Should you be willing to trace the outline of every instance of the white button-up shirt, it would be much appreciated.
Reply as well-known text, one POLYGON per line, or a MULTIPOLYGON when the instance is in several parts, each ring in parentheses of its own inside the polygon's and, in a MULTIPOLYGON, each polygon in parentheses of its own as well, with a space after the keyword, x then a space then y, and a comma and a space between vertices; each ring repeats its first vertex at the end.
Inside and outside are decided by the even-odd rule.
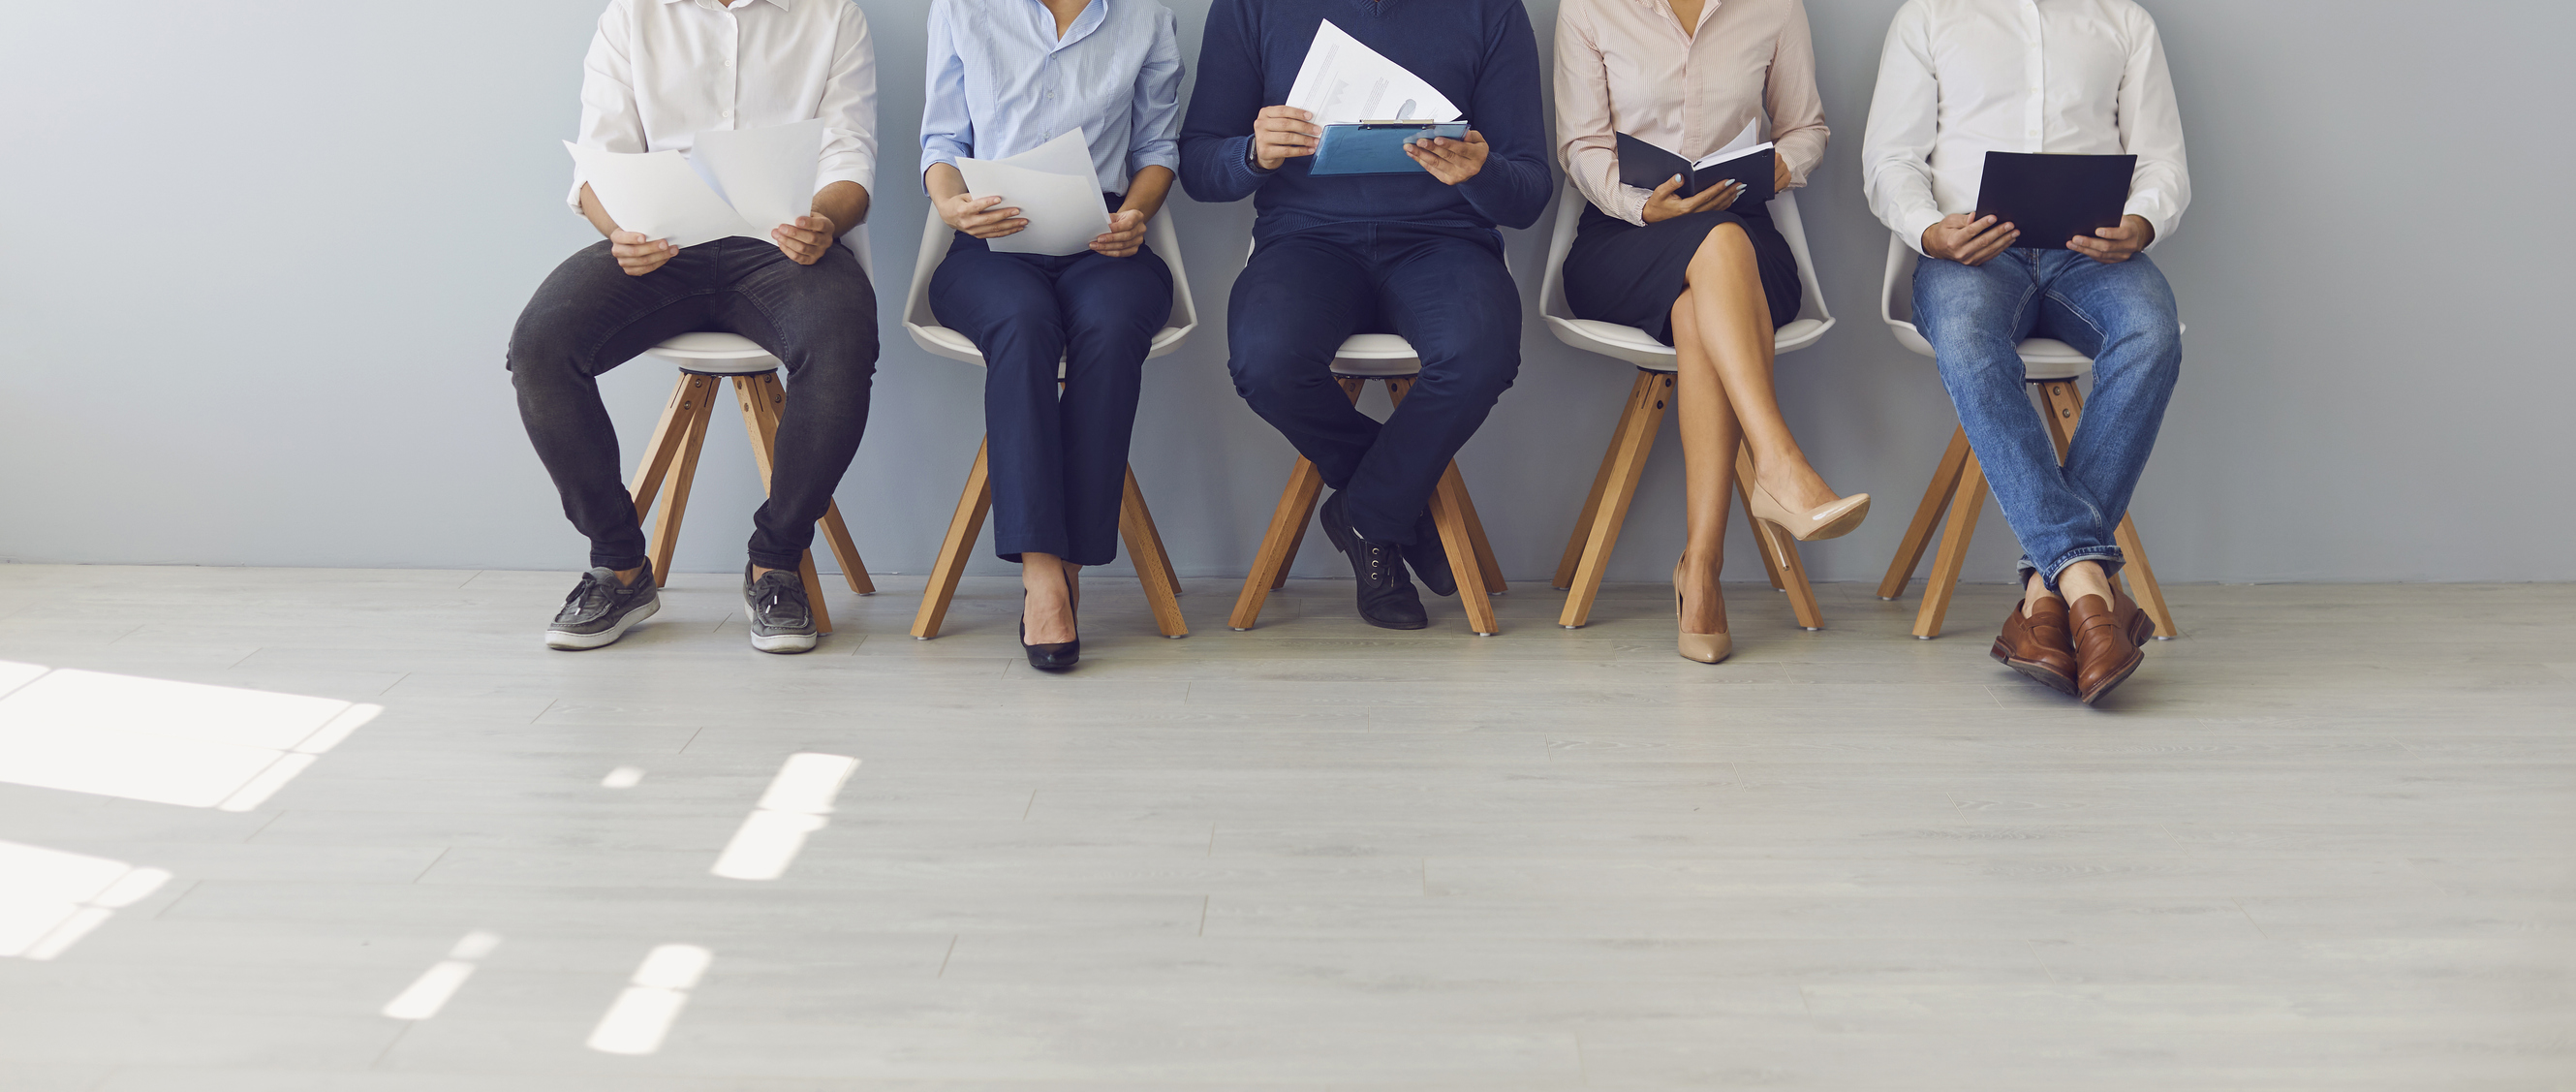
MULTIPOLYGON (((865 17, 851 0, 738 0, 730 8, 718 0, 609 0, 585 60, 578 144, 619 152, 687 150, 698 131, 757 128, 812 119, 826 119, 817 188, 844 180, 872 189, 876 150, 875 59, 865 17)), ((569 201, 577 211, 583 178, 577 168, 569 201)))
POLYGON ((1919 251, 1924 231, 1950 213, 1973 212, 1987 151, 2068 154, 2136 154, 2138 158, 2125 211, 2148 220, 2158 243, 2170 236, 2190 199, 2182 128, 2167 65, 2153 19, 2133 0, 1909 0, 1896 14, 1886 42, 1862 150, 1865 194, 1878 217, 1919 251))

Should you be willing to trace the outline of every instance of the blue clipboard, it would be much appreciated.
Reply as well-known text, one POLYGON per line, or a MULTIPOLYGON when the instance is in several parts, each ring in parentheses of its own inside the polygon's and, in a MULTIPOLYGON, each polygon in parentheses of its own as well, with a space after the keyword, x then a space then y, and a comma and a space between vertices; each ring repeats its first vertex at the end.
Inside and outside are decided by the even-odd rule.
POLYGON ((1462 121, 1439 123, 1424 121, 1366 121, 1357 123, 1326 125, 1309 173, 1316 175, 1386 174, 1428 172, 1403 151, 1407 142, 1440 136, 1463 141, 1469 123, 1462 121))

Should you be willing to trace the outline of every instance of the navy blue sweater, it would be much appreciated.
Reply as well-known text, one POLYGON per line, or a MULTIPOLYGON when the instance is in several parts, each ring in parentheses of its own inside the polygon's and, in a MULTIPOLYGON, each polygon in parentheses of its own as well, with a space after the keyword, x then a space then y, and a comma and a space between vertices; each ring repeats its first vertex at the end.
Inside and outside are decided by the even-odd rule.
POLYGON ((1181 181, 1193 199, 1227 203, 1257 193, 1255 239, 1266 239, 1323 224, 1356 221, 1399 222, 1448 227, 1528 227, 1541 215, 1552 189, 1541 103, 1541 76, 1534 34, 1521 0, 1215 0, 1208 13, 1194 92, 1181 134, 1181 181), (1284 102, 1320 23, 1325 18, 1392 61, 1410 70, 1460 106, 1470 124, 1491 146, 1479 174, 1454 187, 1427 173, 1312 177, 1310 157, 1293 157, 1266 176, 1246 160, 1251 131, 1259 109, 1284 102))

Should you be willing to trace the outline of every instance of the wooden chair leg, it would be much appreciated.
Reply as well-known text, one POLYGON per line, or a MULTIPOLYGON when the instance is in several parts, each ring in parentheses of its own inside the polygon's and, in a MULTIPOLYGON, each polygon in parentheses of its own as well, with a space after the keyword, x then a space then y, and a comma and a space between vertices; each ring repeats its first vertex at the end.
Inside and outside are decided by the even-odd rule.
POLYGON ((1948 519, 1913 631, 1918 638, 1930 639, 1939 635, 1987 494, 1987 482, 1972 450, 1962 466, 1958 487, 1950 499, 1948 519))
MULTIPOLYGON (((2121 577, 2133 597, 2155 622, 2157 637, 2170 640, 2180 634, 2154 575, 2134 524, 2133 514, 2125 513, 2114 535, 2126 562, 2121 577)), ((2082 397, 2072 379, 2041 384, 2046 419, 2062 461, 2081 419, 2082 397)))
MULTIPOLYGON (((1821 611, 1797 548, 1796 540, 1783 529, 1753 517, 1748 506, 1746 516, 1775 587, 1788 595, 1800 627, 1811 631, 1823 629, 1821 611)), ((1748 495, 1753 483, 1754 467, 1748 446, 1739 445, 1735 465, 1739 496, 1748 495)))
POLYGON ((1950 509, 1966 462, 1972 452, 1962 426, 1953 435, 1877 592, 1882 601, 1900 599, 1930 541, 1932 532, 1950 509))
MULTIPOLYGON (((1309 515, 1299 517, 1288 534, 1284 550, 1274 550, 1270 536, 1266 534, 1262 553, 1257 557, 1255 569, 1259 572, 1267 562, 1272 574, 1263 596, 1249 601, 1241 597, 1230 621, 1230 627, 1239 631, 1250 629, 1268 592, 1282 588, 1297 557, 1310 524, 1313 499, 1310 495, 1304 508, 1309 515)), ((1336 380, 1354 406, 1365 391, 1367 379, 1337 375, 1336 380)), ((1292 471, 1289 489, 1293 493, 1298 487, 1300 473, 1314 474, 1314 468, 1301 456, 1292 471)), ((1320 477, 1316 476, 1311 488, 1320 489, 1320 477)), ((1278 516, 1275 512, 1272 530, 1276 532, 1278 516)), ((1248 587, 1244 596, 1252 595, 1248 587)))
POLYGON ((1735 494, 1771 586, 1776 591, 1787 592, 1787 579, 1779 559, 1783 551, 1775 541, 1778 529, 1754 516, 1749 504, 1749 497, 1753 486, 1752 471, 1747 450, 1740 446, 1735 466, 1735 494))
POLYGON ((1634 386, 1610 446, 1611 475, 1602 490, 1589 520, 1577 526, 1584 536, 1578 565, 1568 584, 1568 594, 1558 620, 1562 628, 1578 628, 1586 624, 1644 468, 1670 403, 1671 376, 1665 375, 1634 386))
POLYGON ((987 442, 981 442, 935 562, 910 634, 921 641, 938 637, 946 613, 990 507, 991 495, 987 458, 987 442))
POLYGON ((1458 595, 1471 629, 1480 636, 1496 635, 1499 629, 1481 566, 1477 561, 1465 514, 1469 502, 1465 499, 1463 485, 1454 473, 1454 465, 1451 471, 1444 473, 1429 502, 1430 512, 1442 539, 1442 544, 1458 582, 1458 595))
POLYGON ((1176 578, 1131 466, 1125 476, 1120 522, 1123 539, 1161 633, 1168 638, 1186 637, 1189 631, 1177 603, 1178 587, 1176 578))
POLYGON ((709 386, 705 378, 680 372, 672 392, 644 450, 630 488, 640 525, 647 518, 669 475, 669 469, 687 434, 688 423, 696 411, 696 401, 709 386))
MULTIPOLYGON (((733 376, 733 386, 764 493, 770 493, 773 481, 778 406, 770 400, 775 374, 733 376)), ((808 592, 809 606, 818 634, 832 633, 833 626, 810 546, 800 557, 799 576, 808 592)), ((783 402, 783 389, 777 389, 778 400, 783 402)))
POLYGON ((715 382, 710 377, 690 376, 692 382, 701 385, 691 399, 676 458, 671 461, 654 525, 648 541, 648 556, 652 563, 657 586, 667 585, 671 563, 695 471, 707 433, 713 407, 715 382))
POLYGON ((1631 426, 1630 418, 1636 414, 1657 374, 1640 368, 1614 427, 1610 441, 1606 444, 1600 468, 1574 525, 1552 581, 1555 590, 1569 590, 1588 544, 1602 498, 1613 477, 1622 438, 1631 426))
POLYGON ((1270 591, 1280 586, 1310 521, 1322 487, 1320 472, 1310 461, 1300 456, 1296 461, 1229 620, 1229 627, 1240 632, 1253 628, 1270 591))
POLYGON ((1444 472, 1443 482, 1455 485, 1454 491, 1475 557, 1486 593, 1490 595, 1506 594, 1508 587, 1470 493, 1465 486, 1462 474, 1453 460, 1444 472))
MULTIPOLYGON (((845 580, 853 594, 872 595, 876 591, 835 500, 827 505, 826 513, 818 523, 821 535, 841 566, 845 580)), ((775 372, 751 377, 753 388, 751 393, 760 409, 764 432, 760 442, 773 453, 783 411, 786 393, 775 372)))

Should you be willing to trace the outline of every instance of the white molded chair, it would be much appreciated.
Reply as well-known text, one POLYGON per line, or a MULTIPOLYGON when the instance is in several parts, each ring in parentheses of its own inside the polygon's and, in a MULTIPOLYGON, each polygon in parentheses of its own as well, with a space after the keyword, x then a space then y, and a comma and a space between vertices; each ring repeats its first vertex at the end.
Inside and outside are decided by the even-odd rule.
MULTIPOLYGON (((1899 599, 1919 564, 1934 526, 1951 513, 1912 633, 1922 640, 1939 635, 1987 494, 1987 483, 1962 427, 1955 431, 1877 593, 1882 600, 1899 599)), ((2090 373, 2093 361, 2072 346, 2057 339, 2029 338, 2018 345, 2027 383, 2038 389, 2043 414, 2061 461, 2080 421, 2082 399, 2076 384, 2090 373)), ((1911 277, 1921 257, 1904 239, 1891 233, 1882 291, 1882 317, 1901 345, 1927 358, 1937 355, 1913 322, 1911 277)), ((2154 621, 2158 640, 2180 635, 2147 558, 2132 518, 2125 514, 2114 536, 2126 559, 2121 576, 2133 596, 2154 621)))
MULTIPOLYGON (((910 634, 921 641, 936 638, 992 503, 987 462, 988 439, 980 444, 932 571, 910 634)), ((1177 603, 1180 586, 1131 466, 1126 475, 1120 522, 1123 544, 1136 568, 1160 632, 1173 639, 1189 634, 1177 603)), ((983 367, 981 351, 963 334, 939 324, 928 299, 930 279, 947 253, 954 234, 933 208, 928 212, 903 315, 903 326, 918 346, 935 355, 983 367)), ((1146 243, 1166 264, 1173 278, 1172 316, 1151 341, 1148 359, 1174 351, 1197 326, 1195 307, 1167 206, 1148 223, 1146 243)))
MULTIPOLYGON (((667 583, 677 538, 719 387, 730 377, 765 493, 771 485, 775 440, 787 394, 777 376, 782 362, 749 339, 732 333, 692 332, 669 338, 643 354, 675 364, 680 374, 630 486, 640 522, 650 515, 658 498, 663 506, 649 533, 648 550, 657 584, 667 583)), ((822 534, 840 564, 848 587, 858 595, 871 595, 875 590, 835 501, 819 522, 822 534)), ((818 633, 830 633, 833 628, 809 548, 799 565, 818 633)), ((839 244, 851 249, 873 285, 873 271, 864 222, 844 234, 839 244)))
MULTIPOLYGON (((1638 369, 1627 401, 1556 572, 1555 587, 1570 590, 1559 623, 1571 629, 1585 625, 1669 403, 1678 367, 1677 352, 1636 327, 1574 317, 1565 298, 1562 269, 1588 200, 1579 188, 1568 181, 1559 200, 1542 292, 1542 315, 1558 339, 1571 347, 1627 361, 1638 369)), ((1810 347, 1835 325, 1814 272, 1794 192, 1782 192, 1767 207, 1795 257, 1803 289, 1799 316, 1775 332, 1776 355, 1810 347)), ((1744 510, 1773 588, 1787 592, 1800 625, 1808 630, 1822 629, 1821 612, 1792 538, 1785 531, 1752 517, 1749 506, 1744 510)), ((1735 461, 1739 500, 1752 488, 1753 465, 1748 448, 1740 447, 1735 461)))
MULTIPOLYGON (((1508 589, 1454 459, 1446 469, 1427 503, 1458 586, 1458 596, 1472 631, 1482 637, 1500 632, 1489 598, 1508 589)), ((1283 586, 1312 518, 1323 483, 1317 468, 1302 455, 1298 456, 1229 621, 1236 632, 1253 628, 1270 592, 1283 586)), ((1391 402, 1400 405, 1421 370, 1418 354, 1404 336, 1382 332, 1349 335, 1338 349, 1330 371, 1355 405, 1371 380, 1384 382, 1391 402)))

